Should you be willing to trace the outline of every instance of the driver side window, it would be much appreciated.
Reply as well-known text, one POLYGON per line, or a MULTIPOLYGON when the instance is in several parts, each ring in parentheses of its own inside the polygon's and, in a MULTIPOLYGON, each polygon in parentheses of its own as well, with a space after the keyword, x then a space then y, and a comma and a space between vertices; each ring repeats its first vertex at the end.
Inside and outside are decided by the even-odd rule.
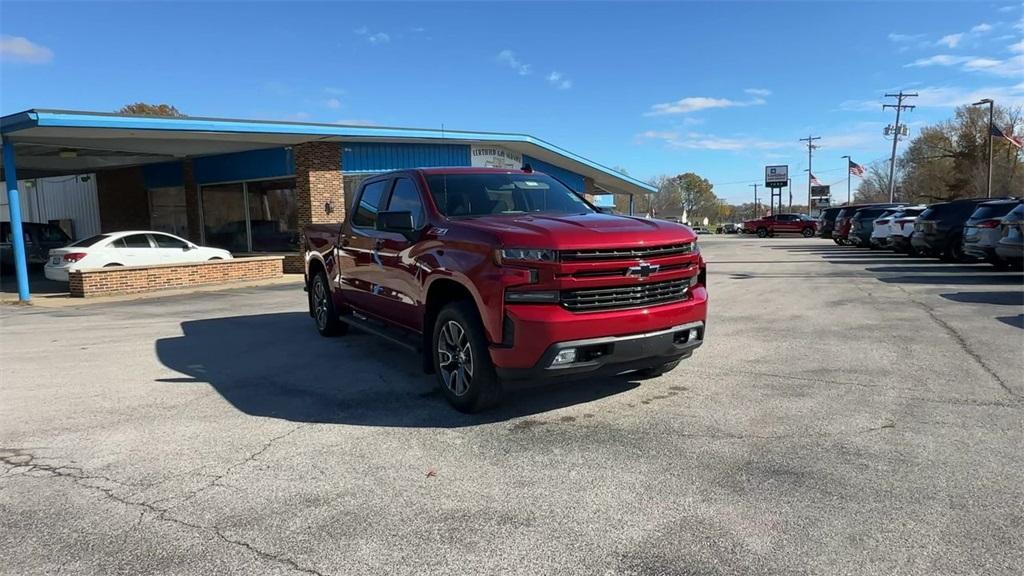
POLYGON ((413 228, 418 229, 424 224, 425 216, 422 200, 416 185, 410 179, 402 177, 396 179, 391 197, 387 209, 389 211, 407 211, 412 214, 413 228))

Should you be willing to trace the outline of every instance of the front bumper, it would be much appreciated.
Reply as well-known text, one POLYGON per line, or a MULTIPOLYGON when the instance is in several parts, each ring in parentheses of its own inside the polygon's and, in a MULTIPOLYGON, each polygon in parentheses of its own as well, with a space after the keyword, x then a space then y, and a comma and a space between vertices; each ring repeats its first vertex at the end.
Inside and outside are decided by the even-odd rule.
MULTIPOLYGON (((552 349, 564 343, 611 338, 625 338, 668 331, 679 326, 705 322, 707 315, 707 290, 701 283, 691 287, 687 300, 646 307, 580 313, 569 311, 557 305, 508 304, 505 308, 506 314, 505 327, 506 337, 501 344, 493 344, 490 348, 491 359, 497 369, 511 374, 515 371, 541 368, 540 373, 551 361, 545 361, 552 349)), ((616 362, 616 358, 601 360, 600 365, 616 362)), ((649 356, 656 356, 661 352, 651 350, 649 356)), ((558 374, 565 374, 563 367, 558 374)))
POLYGON ((699 321, 680 325, 653 332, 621 336, 602 337, 555 343, 550 346, 534 366, 523 368, 495 368, 500 379, 507 380, 530 380, 579 376, 611 375, 627 371, 655 367, 680 359, 691 356, 694 350, 703 344, 705 332, 705 322, 699 321), (576 349, 577 361, 570 364, 551 366, 552 362, 560 351, 576 349))

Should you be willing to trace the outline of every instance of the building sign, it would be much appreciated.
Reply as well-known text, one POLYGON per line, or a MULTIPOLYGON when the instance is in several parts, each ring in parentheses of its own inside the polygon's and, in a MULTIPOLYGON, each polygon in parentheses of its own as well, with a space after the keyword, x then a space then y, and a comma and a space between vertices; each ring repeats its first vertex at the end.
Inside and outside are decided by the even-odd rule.
POLYGON ((471 148, 471 166, 476 167, 488 167, 495 168, 520 169, 523 164, 522 154, 501 147, 486 145, 473 145, 471 148))
POLYGON ((820 185, 818 186, 811 186, 811 198, 821 198, 830 196, 830 185, 820 185))
POLYGON ((774 165, 765 167, 765 186, 771 188, 782 188, 786 186, 788 182, 788 165, 774 165))

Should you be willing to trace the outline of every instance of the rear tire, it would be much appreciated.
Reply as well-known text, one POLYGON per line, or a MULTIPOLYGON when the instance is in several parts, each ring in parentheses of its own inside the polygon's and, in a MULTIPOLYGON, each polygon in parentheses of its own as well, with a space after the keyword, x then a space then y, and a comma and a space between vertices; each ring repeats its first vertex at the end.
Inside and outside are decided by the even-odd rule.
POLYGON ((438 382, 443 394, 452 406, 461 412, 472 413, 487 409, 498 404, 502 397, 502 388, 491 361, 483 327, 476 309, 471 301, 462 300, 450 303, 439 312, 433 327, 433 336, 431 340, 431 353, 438 382))
POLYGON ((812 238, 815 234, 814 230, 810 228, 805 228, 802 232, 803 237, 808 238, 812 238))
POLYGON ((942 260, 952 262, 961 262, 965 260, 960 238, 956 238, 949 243, 943 251, 940 257, 942 260))
POLYGON ((765 238, 768 236, 768 232, 766 228, 758 228, 756 231, 757 236, 760 238, 765 238))
POLYGON ((676 368, 681 363, 682 359, 681 358, 676 360, 653 367, 638 371, 638 374, 643 378, 654 378, 662 375, 676 368))
POLYGON ((349 326, 340 320, 334 305, 331 291, 325 273, 321 270, 315 275, 309 291, 309 300, 310 312, 313 317, 318 333, 324 337, 332 337, 344 334, 349 326))

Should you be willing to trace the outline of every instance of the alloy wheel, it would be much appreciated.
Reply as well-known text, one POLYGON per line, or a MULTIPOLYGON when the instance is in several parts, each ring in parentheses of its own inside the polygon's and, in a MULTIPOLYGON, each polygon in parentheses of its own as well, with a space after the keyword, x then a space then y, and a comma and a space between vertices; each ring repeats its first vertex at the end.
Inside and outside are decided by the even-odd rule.
POLYGON ((438 361, 443 381, 450 392, 456 396, 462 396, 467 393, 472 382, 474 366, 472 350, 466 330, 457 322, 450 319, 442 328, 439 334, 437 345, 438 361))
POLYGON ((314 282, 313 289, 313 293, 314 313, 318 328, 325 331, 328 321, 328 299, 327 291, 321 276, 318 276, 314 282))

